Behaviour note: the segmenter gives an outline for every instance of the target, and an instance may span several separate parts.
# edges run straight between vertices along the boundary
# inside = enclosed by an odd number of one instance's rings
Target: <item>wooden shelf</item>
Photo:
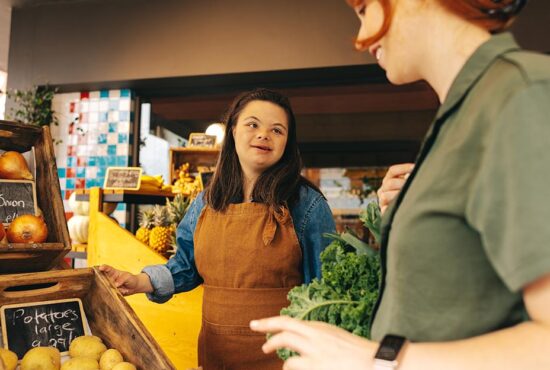
[[[172,199],[175,195],[173,192],[161,191],[156,192],[135,190],[103,190],[103,202],[110,203],[148,204],[166,204],[166,198]],[[80,189],[76,191],[76,201],[89,201],[89,189]]]
[[[173,184],[178,177],[177,169],[184,163],[190,163],[190,171],[192,174],[198,172],[196,168],[201,166],[208,167],[213,167],[216,165],[220,151],[219,149],[201,148],[172,147],[170,150],[170,184]]]

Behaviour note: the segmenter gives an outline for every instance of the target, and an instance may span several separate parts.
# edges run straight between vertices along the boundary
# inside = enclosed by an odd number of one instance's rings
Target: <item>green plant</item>
[[[304,320],[322,321],[342,328],[354,334],[370,338],[370,328],[369,324],[379,292],[381,277],[379,253],[375,248],[359,239],[349,230],[340,235],[336,234],[323,234],[334,239],[332,243],[321,253],[322,270],[321,279],[315,279],[309,284],[304,284],[294,288],[288,293],[289,306],[282,309],[281,314]],[[380,229],[380,213],[378,205],[372,201],[361,215],[361,219],[374,235],[377,242],[379,242]],[[297,354],[285,348],[277,350],[278,356],[284,360]]]
[[[53,124],[58,126],[58,121],[52,108],[52,101],[58,89],[47,85],[43,86],[35,86],[28,90],[20,90],[16,89],[7,91],[7,97],[15,103],[15,107],[11,108],[8,113],[7,118],[27,124],[40,126]]]

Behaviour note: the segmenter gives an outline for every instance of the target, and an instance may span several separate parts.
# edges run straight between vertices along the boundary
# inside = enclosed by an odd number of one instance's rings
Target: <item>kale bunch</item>
[[[321,280],[315,279],[309,284],[304,284],[294,288],[287,294],[291,305],[282,309],[281,314],[304,320],[321,321],[340,327],[352,333],[366,338],[370,338],[370,331],[369,322],[378,296],[381,277],[380,272],[380,260],[377,250],[356,237],[351,231],[347,231],[340,235],[332,234],[324,234],[335,239],[321,254],[322,274]],[[380,213],[377,203],[370,203],[360,218],[379,243]],[[296,354],[288,349],[279,349],[278,354],[281,359],[285,360]]]

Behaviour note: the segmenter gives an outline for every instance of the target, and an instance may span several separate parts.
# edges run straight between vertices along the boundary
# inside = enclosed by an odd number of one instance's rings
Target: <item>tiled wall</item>
[[[89,92],[57,94],[53,102],[53,108],[57,113],[59,121],[59,126],[51,126],[62,194],[64,200],[65,210],[70,215],[71,211],[68,205],[69,196],[77,189],[84,189],[103,185],[107,167],[115,166],[127,166],[131,165],[133,110],[133,102],[130,90],[102,90]],[[120,203],[113,215],[123,227],[126,222],[126,206]]]

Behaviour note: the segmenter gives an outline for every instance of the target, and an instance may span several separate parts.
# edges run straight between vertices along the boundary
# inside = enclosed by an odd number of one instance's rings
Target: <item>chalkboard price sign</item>
[[[7,224],[11,223],[17,216],[25,214],[37,214],[36,197],[36,190],[34,181],[24,180],[0,180],[0,222]]]
[[[216,136],[199,133],[192,133],[189,138],[188,145],[188,147],[197,148],[214,148],[216,143]]]
[[[108,167],[107,170],[104,186],[105,189],[115,189],[134,190],[138,190],[140,186],[141,179],[142,169],[138,167]]]
[[[89,330],[85,330],[85,315],[79,298],[62,300],[39,302],[3,306],[1,310],[1,321],[4,346],[17,354],[20,360],[29,349],[40,346],[54,346],[63,354],[68,351],[70,343],[77,337],[88,334]]]

